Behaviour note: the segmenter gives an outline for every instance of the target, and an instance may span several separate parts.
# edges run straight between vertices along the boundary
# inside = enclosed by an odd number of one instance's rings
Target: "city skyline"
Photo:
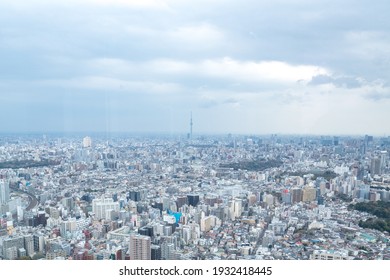
[[[75,137],[43,137],[39,135],[25,137],[16,135],[0,138],[0,260],[32,259],[57,260],[307,260],[388,260],[390,256],[389,244],[390,170],[390,138],[361,137],[282,137],[275,135],[268,137],[201,137],[194,139],[166,137],[116,137],[107,141],[106,137],[93,136]]]
[[[120,1],[57,1],[37,0],[28,2],[18,0],[0,2],[0,87],[1,117],[0,132],[81,132],[190,133],[190,112],[192,112],[194,137],[200,134],[256,134],[364,135],[389,136],[390,131],[385,122],[390,118],[390,78],[389,74],[390,20],[387,15],[389,4],[385,1],[359,1],[323,1],[314,3],[306,0],[265,2],[249,0],[240,2],[219,0],[188,2],[174,0]]]

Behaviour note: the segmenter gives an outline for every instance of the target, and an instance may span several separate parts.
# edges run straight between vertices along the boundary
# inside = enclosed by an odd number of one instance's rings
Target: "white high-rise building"
[[[172,243],[164,242],[161,246],[161,256],[163,260],[174,260],[175,258],[175,251],[174,244]]]
[[[4,180],[5,179],[0,179],[0,204],[6,204],[9,200],[9,182]]]
[[[77,227],[77,222],[75,218],[70,218],[69,220],[63,221],[61,222],[60,226],[60,230],[61,236],[65,236],[67,232],[73,233],[72,232],[76,231]]]
[[[209,216],[202,218],[200,223],[200,227],[201,231],[206,232],[207,232],[212,228],[213,224],[213,217]]]
[[[91,137],[87,136],[83,138],[83,148],[90,148],[92,146],[92,142]]]
[[[234,220],[239,217],[240,217],[243,211],[242,206],[242,199],[240,199],[236,198],[236,199],[229,201],[228,204],[229,209],[228,210],[228,215],[229,219]]]
[[[24,236],[24,247],[28,256],[33,256],[34,254],[34,244],[33,235],[28,235]]]
[[[35,252],[44,252],[45,250],[45,245],[46,241],[45,240],[45,236],[43,234],[37,233],[33,235],[34,249]]]
[[[114,202],[112,198],[104,198],[100,199],[94,199],[92,202],[92,211],[95,215],[95,218],[100,220],[101,219],[111,220],[111,216],[110,211],[106,211],[108,210],[112,210],[117,211],[119,212],[119,208],[120,208],[119,202]]]

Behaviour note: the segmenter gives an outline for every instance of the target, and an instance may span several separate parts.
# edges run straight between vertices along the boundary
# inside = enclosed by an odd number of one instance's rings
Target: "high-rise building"
[[[234,217],[236,218],[240,217],[243,211],[242,202],[243,202],[242,199],[235,199],[234,204]]]
[[[136,202],[141,200],[141,193],[138,191],[130,191],[129,194],[129,199]]]
[[[211,229],[214,224],[215,217],[209,216],[202,218],[200,223],[200,227],[201,231],[206,232],[207,232]]]
[[[151,260],[161,260],[161,247],[157,245],[151,245]]]
[[[72,233],[72,232],[76,231],[77,227],[76,219],[75,218],[71,218],[67,220],[61,222],[60,226],[60,230],[61,236],[65,236],[67,233],[68,232]]]
[[[24,237],[24,248],[26,249],[26,253],[28,256],[32,256],[34,253],[34,243],[33,236],[31,235],[27,235],[25,236]]]
[[[101,219],[111,220],[111,214],[110,210],[118,211],[119,213],[119,202],[114,202],[112,198],[104,198],[100,199],[94,199],[92,202],[92,211],[95,215],[95,218],[100,220]]]
[[[291,200],[292,204],[297,203],[302,201],[303,196],[303,192],[301,188],[292,188],[291,191]]]
[[[375,157],[371,159],[371,161],[370,172],[372,176],[374,175],[378,175],[381,174],[381,159],[379,157]]]
[[[188,196],[187,194],[188,204],[194,207],[196,207],[199,202],[199,195],[191,194],[189,194]]]
[[[274,203],[274,196],[271,194],[265,194],[263,197],[263,202],[269,207],[271,207]]]
[[[388,155],[387,151],[381,151],[380,156],[380,170],[381,174],[385,173],[385,169],[387,164],[387,159]]]
[[[75,206],[75,203],[73,198],[71,197],[66,197],[61,200],[62,205],[68,209],[69,210],[73,210]]]
[[[317,190],[315,188],[311,187],[305,187],[303,190],[303,192],[302,201],[307,202],[311,201],[315,201],[316,199],[317,194]]]
[[[173,243],[165,242],[161,244],[161,258],[164,260],[174,260],[175,258],[175,250],[174,245]]]
[[[281,196],[282,198],[282,202],[286,204],[291,204],[291,194],[288,189],[284,189],[282,192]]]
[[[131,234],[130,237],[129,251],[130,253],[130,260],[151,260],[151,238],[148,236]]]
[[[178,196],[176,201],[177,207],[177,209],[181,208],[184,205],[188,203],[187,201],[187,197],[185,196],[180,196],[179,197]]]
[[[92,142],[91,137],[87,136],[85,137],[84,137],[82,142],[83,146],[83,148],[90,148],[92,146]]]
[[[2,204],[6,204],[9,200],[9,182],[3,179],[0,179],[0,205]]]
[[[44,252],[45,248],[45,238],[43,234],[38,234],[38,233],[33,235],[34,249],[35,252]]]

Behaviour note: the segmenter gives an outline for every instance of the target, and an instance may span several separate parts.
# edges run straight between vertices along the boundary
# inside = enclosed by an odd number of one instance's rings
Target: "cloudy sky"
[[[307,134],[361,134],[390,135],[390,18],[388,14],[390,3],[385,0],[338,1],[284,0],[263,1],[259,0],[198,0],[194,1],[176,0],[1,0],[0,6],[0,132],[51,132],[88,131],[111,132],[117,131],[187,133],[192,111],[194,133]]]

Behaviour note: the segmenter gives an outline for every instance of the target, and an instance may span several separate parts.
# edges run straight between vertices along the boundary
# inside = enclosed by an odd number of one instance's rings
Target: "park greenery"
[[[60,163],[52,160],[44,159],[40,161],[28,160],[18,160],[10,161],[0,162],[0,169],[11,169],[28,168],[32,168],[50,166],[57,165]]]
[[[220,167],[227,168],[232,168],[235,170],[259,171],[262,171],[266,169],[271,168],[280,167],[283,163],[282,161],[274,159],[260,159],[258,160],[246,161],[230,163],[222,164],[221,163]]]
[[[376,229],[380,231],[386,231],[390,233],[390,202],[378,201],[374,202],[363,202],[349,205],[349,210],[356,210],[369,213],[374,215],[378,218],[371,218],[364,221],[359,221],[359,226],[366,228]]]

